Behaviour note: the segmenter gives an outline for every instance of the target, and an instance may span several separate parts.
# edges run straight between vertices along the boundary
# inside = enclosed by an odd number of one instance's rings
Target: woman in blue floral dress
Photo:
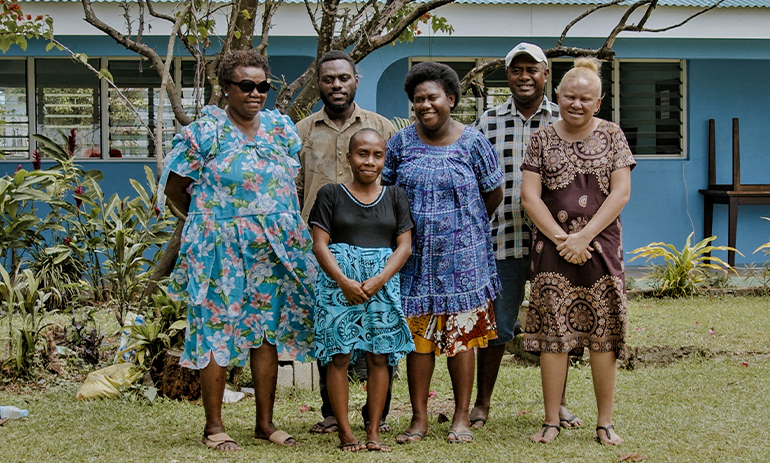
[[[455,398],[455,410],[447,441],[451,443],[472,442],[468,412],[474,377],[474,347],[486,347],[488,340],[496,338],[494,316],[490,303],[501,289],[493,256],[489,218],[502,199],[503,174],[492,146],[481,133],[452,119],[451,111],[460,100],[460,84],[457,74],[448,66],[432,62],[423,62],[411,68],[403,85],[413,105],[417,122],[395,134],[388,142],[386,163],[382,173],[383,182],[399,186],[406,191],[415,225],[413,235],[413,253],[401,271],[401,289],[404,311],[414,338],[416,350],[407,356],[407,372],[413,414],[410,427],[396,438],[398,443],[419,441],[428,431],[427,402],[436,353],[446,355]]]
[[[217,450],[240,450],[226,432],[220,416],[227,366],[243,366],[248,356],[255,386],[257,416],[255,437],[288,446],[296,445],[295,439],[272,424],[272,418],[279,352],[301,361],[309,361],[313,346],[313,286],[317,266],[311,252],[311,237],[300,216],[294,179],[299,166],[297,155],[301,142],[290,119],[274,111],[262,111],[269,88],[267,60],[250,50],[229,53],[220,60],[218,78],[229,105],[224,109],[213,106],[205,107],[201,118],[189,125],[175,138],[173,150],[167,156],[161,180],[161,190],[187,215],[178,261],[171,277],[170,292],[173,297],[188,302],[188,326],[181,366],[199,370],[206,421],[202,443]]]

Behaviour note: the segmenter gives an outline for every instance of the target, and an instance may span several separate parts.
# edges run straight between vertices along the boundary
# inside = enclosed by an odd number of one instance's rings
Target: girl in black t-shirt
[[[401,306],[399,279],[395,277],[411,253],[411,230],[413,224],[405,192],[397,186],[381,186],[378,180],[385,161],[385,141],[374,129],[363,129],[351,137],[348,158],[355,180],[346,184],[329,184],[320,189],[308,220],[313,229],[313,251],[323,271],[319,273],[316,287],[315,324],[316,356],[322,364],[328,364],[326,381],[343,451],[391,451],[379,437],[379,425],[389,382],[388,365],[395,366],[400,358],[415,349]],[[367,387],[369,410],[366,445],[362,445],[353,434],[348,419],[348,364],[365,353],[369,372]]]

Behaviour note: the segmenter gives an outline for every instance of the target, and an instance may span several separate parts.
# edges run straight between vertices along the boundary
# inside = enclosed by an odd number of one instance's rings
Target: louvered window
[[[28,135],[29,120],[27,108],[26,79],[26,60],[6,60],[2,63],[3,71],[0,75],[0,155],[10,158],[23,157],[28,157],[29,151],[29,142]]]
[[[38,132],[61,142],[61,135],[68,135],[73,128],[76,132],[75,157],[100,157],[100,122],[99,99],[100,83],[95,74],[85,66],[70,59],[35,59],[36,99],[36,116]],[[88,63],[99,69],[99,61],[92,58]]]
[[[654,155],[683,156],[684,139],[683,134],[684,112],[683,67],[681,61],[653,62],[619,61],[619,124],[625,133],[632,151],[636,155]]]
[[[148,128],[154,137],[160,115],[159,108],[161,79],[157,72],[146,62],[135,60],[116,60],[110,59],[108,67],[115,83],[137,111],[133,111],[127,102],[119,96],[114,88],[109,87],[109,135],[110,143],[109,158],[146,158],[155,154],[155,142],[148,132]],[[164,149],[170,149],[175,130],[175,122],[169,99],[165,97],[162,117]]]

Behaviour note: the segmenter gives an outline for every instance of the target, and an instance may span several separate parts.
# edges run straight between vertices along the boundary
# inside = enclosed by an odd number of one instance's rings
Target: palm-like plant
[[[767,254],[770,255],[770,241],[768,241],[768,242],[764,244],[757,248],[754,252],[755,253],[762,251]],[[770,221],[770,217],[762,217],[762,219]]]
[[[691,246],[694,233],[690,233],[681,251],[671,244],[660,242],[655,242],[630,252],[637,255],[628,261],[630,262],[645,256],[648,262],[655,258],[664,258],[665,264],[652,264],[650,276],[646,277],[652,280],[656,295],[661,296],[676,297],[691,296],[696,290],[708,277],[708,270],[714,270],[724,272],[735,271],[730,265],[717,257],[713,257],[708,254],[714,251],[734,251],[743,256],[738,250],[728,246],[711,246],[709,245],[717,236],[708,237]]]

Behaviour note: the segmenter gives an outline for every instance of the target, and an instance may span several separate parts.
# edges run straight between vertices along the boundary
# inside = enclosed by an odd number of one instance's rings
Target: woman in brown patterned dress
[[[630,172],[635,163],[623,133],[616,124],[594,117],[601,104],[601,84],[598,60],[581,57],[564,77],[557,91],[561,121],[533,132],[523,164],[522,203],[536,226],[532,239],[531,264],[531,293],[525,333],[525,350],[541,353],[541,370],[545,415],[544,427],[530,438],[534,441],[548,443],[559,435],[559,405],[564,386],[569,351],[588,347],[598,411],[596,432],[599,442],[616,445],[623,442],[612,427],[612,412],[616,372],[616,359],[625,357],[626,308],[620,214],[630,195]]]

